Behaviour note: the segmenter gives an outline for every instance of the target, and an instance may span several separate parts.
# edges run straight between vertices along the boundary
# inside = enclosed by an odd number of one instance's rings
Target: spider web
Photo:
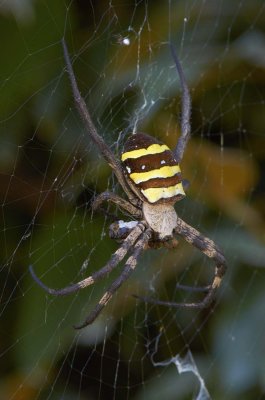
[[[1,228],[1,343],[0,348],[1,372],[0,399],[161,399],[263,399],[265,384],[264,353],[264,272],[265,260],[264,237],[264,166],[265,160],[264,131],[264,3],[257,1],[129,1],[37,1],[4,2],[0,4],[2,37],[1,88]],[[106,206],[107,213],[92,213],[91,203],[96,194],[107,190],[122,194],[116,180],[97,149],[91,142],[74,107],[69,81],[66,75],[60,39],[67,40],[77,81],[99,133],[118,157],[128,136],[133,132],[147,132],[174,148],[180,130],[179,119],[181,109],[180,84],[170,52],[169,41],[176,47],[192,95],[192,137],[185,152],[182,166],[183,176],[190,181],[186,199],[175,205],[179,216],[221,246],[228,261],[229,269],[213,306],[207,310],[178,310],[139,302],[133,295],[144,295],[169,301],[189,301],[199,299],[202,295],[180,291],[177,285],[203,286],[212,280],[212,262],[181,240],[175,251],[161,249],[148,251],[141,256],[135,273],[120,289],[96,321],[82,331],[75,331],[71,326],[83,320],[122,269],[122,264],[108,277],[81,292],[60,298],[47,295],[32,279],[27,268],[32,264],[38,276],[50,287],[60,288],[82,279],[103,266],[119,245],[107,237],[112,219],[131,220],[114,207]]]

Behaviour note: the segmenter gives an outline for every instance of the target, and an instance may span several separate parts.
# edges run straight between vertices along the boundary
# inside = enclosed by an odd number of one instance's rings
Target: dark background
[[[192,373],[179,375],[175,366],[155,367],[154,362],[191,353],[213,399],[263,399],[265,389],[265,305],[264,284],[265,280],[264,217],[265,212],[264,67],[265,63],[264,6],[263,1],[141,1],[81,1],[65,2],[57,0],[13,3],[0,4],[1,69],[0,133],[1,257],[0,399],[161,399],[189,399],[198,395],[199,383]],[[136,121],[138,130],[147,132],[174,147],[179,132],[180,88],[168,45],[170,35],[179,55],[192,95],[192,135],[182,165],[183,176],[191,182],[186,199],[175,206],[180,216],[219,244],[225,253],[229,268],[217,298],[211,308],[201,311],[183,311],[142,304],[131,297],[134,292],[172,301],[184,301],[187,295],[176,290],[176,284],[204,285],[211,281],[212,271],[207,260],[181,241],[176,251],[157,250],[144,255],[134,276],[117,294],[100,319],[79,334],[71,326],[82,320],[107,287],[113,276],[83,292],[66,298],[53,298],[42,291],[29,276],[28,267],[32,263],[38,275],[51,287],[63,287],[102,267],[117,246],[108,237],[108,220],[102,215],[92,215],[91,201],[96,194],[108,189],[120,192],[111,171],[90,141],[74,108],[69,82],[65,70],[60,39],[66,37],[78,82],[99,132],[118,156]],[[129,38],[130,46],[122,44],[122,38]],[[81,268],[87,258],[89,269]],[[118,210],[109,210],[121,217]]]

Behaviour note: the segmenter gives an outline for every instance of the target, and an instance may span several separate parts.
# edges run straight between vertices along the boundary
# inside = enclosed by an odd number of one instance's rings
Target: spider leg
[[[124,176],[120,163],[116,159],[114,155],[110,149],[105,143],[101,136],[100,137],[98,133],[92,120],[89,112],[87,108],[84,100],[81,95],[77,85],[66,43],[64,39],[62,39],[62,43],[64,55],[68,73],[70,80],[75,101],[76,107],[84,123],[86,129],[89,135],[93,141],[98,147],[104,158],[114,171],[117,178],[123,189],[132,203],[137,203],[138,200],[129,187]]]
[[[190,137],[190,133],[191,129],[190,127],[191,105],[191,100],[188,86],[185,77],[174,46],[171,42],[170,44],[171,52],[176,66],[180,81],[182,92],[182,101],[181,124],[181,135],[176,146],[174,150],[174,154],[178,163],[181,162],[187,143]]]
[[[199,290],[206,291],[207,293],[203,300],[199,302],[189,303],[179,303],[163,301],[157,300],[152,298],[146,297],[135,296],[147,303],[149,303],[171,307],[180,308],[206,308],[212,301],[226,271],[226,261],[222,253],[215,243],[210,239],[204,236],[198,231],[179,218],[178,219],[177,224],[175,232],[184,238],[187,242],[191,244],[197,248],[210,258],[214,259],[215,265],[215,273],[214,278],[212,284],[203,288],[198,288]],[[190,289],[196,289],[195,287]],[[185,289],[188,288],[184,286]]]
[[[106,201],[114,203],[116,205],[126,211],[132,216],[139,219],[142,218],[142,211],[129,202],[125,200],[117,195],[113,193],[107,191],[102,193],[97,196],[96,197],[92,204],[92,208],[94,212],[95,211],[100,208],[101,208],[102,203]]]
[[[139,222],[139,223],[131,232],[112,256],[106,265],[102,268],[90,276],[79,282],[64,288],[60,289],[54,289],[47,286],[38,278],[34,271],[32,266],[28,267],[34,281],[47,292],[52,295],[57,296],[62,296],[70,294],[78,291],[88,286],[93,285],[97,281],[101,279],[112,271],[126,255],[129,250],[141,234],[143,230],[143,224]]]
[[[178,218],[177,222],[177,226],[175,232],[183,237],[187,242],[191,244],[197,248],[210,258],[214,259],[215,265],[215,275],[209,292],[214,289],[217,289],[220,285],[227,268],[226,260],[223,254],[217,245],[210,239],[204,236],[198,231],[194,228],[186,223],[182,219]]]
[[[142,235],[135,245],[132,255],[128,259],[121,274],[109,287],[98,303],[95,307],[89,314],[85,321],[81,324],[73,327],[76,329],[81,329],[93,323],[93,322],[98,316],[106,305],[111,299],[114,293],[119,289],[123,282],[127,280],[134,270],[137,264],[137,260],[151,236],[151,230],[149,227]]]
[[[177,284],[176,287],[176,289],[179,289],[184,291],[193,292],[206,292],[206,293],[211,289],[211,285],[204,286],[200,287],[199,286],[193,287],[187,285]]]

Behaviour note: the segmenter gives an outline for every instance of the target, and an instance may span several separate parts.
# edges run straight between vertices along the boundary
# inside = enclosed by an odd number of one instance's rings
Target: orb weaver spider
[[[120,221],[115,222],[110,225],[110,237],[117,240],[121,241],[121,245],[111,256],[105,266],[90,276],[76,283],[62,289],[53,289],[46,286],[36,275],[31,265],[30,273],[38,285],[51,295],[60,296],[69,295],[95,283],[110,273],[125,257],[129,255],[121,273],[113,282],[82,324],[74,327],[79,330],[92,323],[111,299],[113,295],[135,270],[139,256],[146,249],[159,247],[159,245],[176,248],[175,236],[179,235],[215,262],[215,272],[212,284],[199,288],[178,285],[183,289],[206,292],[205,296],[200,302],[182,303],[163,301],[152,298],[135,296],[145,302],[179,308],[205,308],[211,303],[226,271],[226,261],[221,251],[217,245],[179,217],[174,208],[174,204],[185,196],[179,164],[182,160],[187,143],[190,137],[190,115],[191,103],[189,91],[180,62],[172,44],[171,51],[179,77],[182,91],[181,135],[173,152],[164,144],[152,137],[143,133],[135,133],[125,142],[124,151],[121,155],[121,161],[117,160],[109,147],[98,133],[77,85],[66,43],[62,40],[63,51],[67,70],[72,88],[75,104],[87,132],[92,141],[97,145],[102,155],[113,170],[119,183],[127,197],[127,201],[112,192],[104,192],[98,195],[93,204],[93,210],[99,209],[103,202],[110,202],[122,209],[134,219],[128,222]]]

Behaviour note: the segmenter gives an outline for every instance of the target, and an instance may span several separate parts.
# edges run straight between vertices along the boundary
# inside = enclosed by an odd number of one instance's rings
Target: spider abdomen
[[[171,150],[164,144],[152,137],[142,133],[131,135],[126,143],[121,158],[128,181],[131,187],[138,196],[143,200],[152,204],[169,202],[173,203],[185,196],[183,188],[180,168]]]

